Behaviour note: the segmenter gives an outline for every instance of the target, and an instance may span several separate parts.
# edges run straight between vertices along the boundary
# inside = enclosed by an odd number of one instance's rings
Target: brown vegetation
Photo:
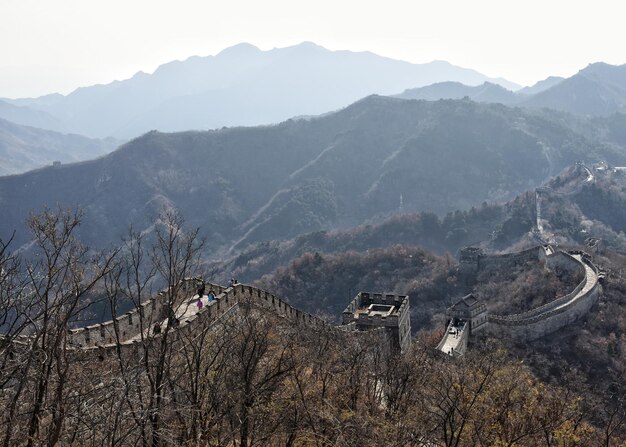
[[[152,244],[131,232],[121,250],[92,259],[73,236],[80,219],[79,215],[46,213],[31,220],[41,261],[25,264],[3,244],[0,248],[3,334],[0,344],[0,432],[2,445],[94,445],[325,446],[583,446],[594,445],[617,446],[624,435],[624,408],[606,404],[603,414],[583,406],[575,389],[539,382],[528,367],[495,346],[476,347],[469,355],[455,361],[434,351],[427,338],[414,340],[412,348],[403,356],[394,356],[380,342],[376,332],[346,332],[330,328],[323,330],[297,326],[250,301],[242,301],[216,323],[198,321],[192,330],[176,330],[172,317],[161,320],[162,330],[158,337],[144,330],[133,345],[117,343],[113,349],[78,349],[68,344],[68,328],[85,313],[83,295],[99,284],[113,310],[121,298],[130,299],[136,306],[149,295],[152,281],[166,282],[164,298],[175,313],[180,279],[196,272],[200,245],[195,232],[183,232],[182,221],[174,214],[165,215]],[[395,247],[390,254],[382,250],[362,259],[351,253],[358,268],[395,272],[394,281],[404,282],[408,288],[425,286],[433,277],[448,278],[448,261],[414,249]],[[313,271],[318,274],[342,268],[339,259],[310,255],[301,263],[328,267]],[[142,321],[142,326],[149,329],[154,321]],[[347,266],[339,274],[351,273]]]
[[[583,278],[582,272],[573,272],[568,270],[547,268],[544,263],[533,261],[509,268],[494,268],[484,269],[479,273],[473,293],[480,299],[487,303],[490,313],[498,315],[506,315],[524,312],[548,303],[558,297],[563,296],[571,292]]]
[[[337,317],[359,291],[371,291],[410,295],[413,310],[412,325],[414,329],[427,328],[431,329],[441,322],[439,318],[433,321],[433,316],[443,311],[447,304],[446,297],[461,295],[456,279],[455,272],[457,264],[449,255],[441,256],[433,255],[418,247],[396,245],[388,248],[374,249],[363,252],[350,251],[330,254],[306,253],[293,261],[286,267],[277,269],[273,274],[262,277],[256,284],[261,287],[283,297],[295,306],[314,313],[323,310]]]

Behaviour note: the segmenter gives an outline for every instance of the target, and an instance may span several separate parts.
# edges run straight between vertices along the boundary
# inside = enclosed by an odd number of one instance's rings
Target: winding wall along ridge
[[[195,306],[195,301],[192,302],[199,279],[186,279],[186,286],[182,289],[188,291],[187,295],[180,298],[177,314],[181,322],[175,331],[192,331],[194,326],[201,323],[205,324],[217,321],[243,301],[249,302],[257,306],[271,310],[294,323],[314,327],[334,327],[318,317],[311,315],[293,307],[283,300],[268,292],[252,286],[240,284],[227,288],[217,285],[206,283],[218,294],[215,300],[199,309]],[[70,331],[71,343],[75,348],[84,349],[94,348],[111,349],[119,345],[130,345],[138,343],[142,338],[155,336],[151,332],[153,324],[162,322],[163,318],[154,318],[155,315],[164,316],[158,312],[164,309],[165,294],[161,293],[135,310],[117,318],[100,324],[88,326]],[[117,336],[115,331],[117,325]]]
[[[601,290],[598,280],[598,270],[590,261],[581,255],[572,255],[562,252],[557,252],[547,258],[565,256],[577,262],[584,270],[585,274],[583,279],[572,292],[549,303],[526,312],[507,316],[489,315],[488,320],[489,324],[486,328],[488,333],[501,336],[505,335],[518,340],[533,340],[544,336],[572,323],[587,313],[595,302]]]

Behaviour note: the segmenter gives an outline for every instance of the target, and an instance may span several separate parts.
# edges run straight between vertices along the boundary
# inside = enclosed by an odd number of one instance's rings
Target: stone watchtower
[[[473,294],[468,294],[446,310],[446,315],[450,318],[459,322],[467,322],[470,334],[475,332],[484,328],[487,321],[487,309],[485,304],[480,302]]]
[[[460,267],[463,272],[467,272],[471,274],[476,274],[478,270],[479,266],[479,260],[483,253],[482,249],[477,247],[465,247],[460,250],[459,255],[459,259]]]
[[[343,325],[354,325],[356,329],[362,331],[377,328],[384,328],[393,350],[404,352],[409,348],[411,340],[409,301],[408,296],[402,295],[360,292],[350,303],[342,313]]]
[[[480,257],[483,256],[483,250],[477,247],[463,247],[459,253],[459,267],[460,279],[466,284],[471,284],[475,281],[479,268]]]

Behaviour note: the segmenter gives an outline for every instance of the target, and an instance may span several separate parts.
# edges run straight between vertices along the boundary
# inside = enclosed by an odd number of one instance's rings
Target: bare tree
[[[230,391],[228,398],[232,401],[229,414],[229,420],[232,432],[239,434],[235,438],[241,447],[266,444],[276,428],[270,407],[272,396],[277,395],[283,379],[289,374],[293,367],[289,341],[279,339],[275,337],[273,320],[250,303],[240,302],[238,314],[228,321],[228,325],[225,336],[231,341],[225,354],[227,361],[227,386]]]
[[[119,371],[123,381],[126,405],[139,431],[142,445],[158,446],[174,435],[164,425],[162,415],[170,409],[165,407],[167,388],[174,366],[181,338],[173,332],[189,309],[190,298],[185,279],[197,275],[199,267],[199,255],[204,243],[198,236],[198,230],[185,231],[183,218],[177,212],[167,211],[160,216],[153,233],[148,236],[132,231],[124,241],[119,266],[107,277],[107,291],[114,319],[121,301],[131,305],[137,312],[140,328],[135,338],[140,345],[139,362],[129,361],[122,348],[122,337],[116,325],[117,353]],[[158,287],[164,292],[159,297],[162,313],[141,312],[141,303],[155,294]],[[158,337],[153,329],[158,326]],[[146,238],[153,237],[151,244]]]
[[[9,446],[18,431],[26,435],[26,445],[31,446],[43,442],[48,445],[54,445],[59,441],[67,414],[67,388],[71,348],[68,337],[69,329],[93,303],[87,296],[112,267],[116,253],[102,254],[92,254],[73,236],[81,220],[81,212],[55,211],[46,210],[39,215],[32,215],[28,223],[33,235],[33,255],[19,272],[23,277],[23,285],[17,295],[24,315],[21,333],[28,336],[24,341],[25,347],[22,351],[11,401],[5,419],[3,444]],[[20,409],[20,420],[16,417],[18,405]]]

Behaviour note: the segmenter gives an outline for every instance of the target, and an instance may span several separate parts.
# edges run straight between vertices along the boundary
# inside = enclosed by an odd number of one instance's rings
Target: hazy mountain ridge
[[[103,139],[92,139],[78,135],[58,133],[27,126],[23,126],[4,120],[0,118],[0,176],[20,173],[48,165],[55,161],[60,161],[64,163],[68,163],[92,159],[108,153],[119,145],[119,141],[111,138]]]
[[[523,106],[534,107],[547,107],[565,111],[579,115],[589,115],[604,116],[619,112],[626,112],[626,65],[615,66],[603,63],[595,63],[588,66],[575,75],[560,82],[548,89],[540,92],[523,102]]]
[[[548,108],[566,112],[580,116],[606,116],[616,113],[626,113],[626,65],[616,66],[603,63],[597,63],[590,65],[570,78],[550,77],[533,85],[514,92],[499,85],[487,82],[477,86],[471,86],[456,82],[443,82],[419,88],[408,89],[394,96],[401,98],[431,100],[468,98],[480,102],[499,103],[531,108]]]
[[[625,66],[593,64],[567,79],[552,76],[529,87],[522,88],[503,79],[491,79],[471,69],[460,68],[443,61],[435,61],[425,64],[413,64],[384,57],[368,52],[330,51],[308,41],[295,46],[262,51],[250,44],[240,44],[226,49],[215,56],[191,57],[183,61],[173,61],[159,66],[153,74],[137,73],[132,78],[107,84],[79,88],[67,96],[55,94],[40,97],[0,101],[0,117],[23,124],[99,137],[111,135],[126,138],[133,137],[152,129],[167,132],[276,123],[295,116],[313,116],[336,110],[371,94],[391,95],[404,90],[397,98],[430,100],[468,98],[478,101],[535,108],[545,107],[581,115],[604,115],[626,110],[626,83]]]
[[[457,82],[442,82],[419,88],[405,90],[403,93],[393,96],[404,99],[419,99],[432,101],[442,99],[460,99],[467,97],[475,101],[479,102],[500,103],[509,105],[519,103],[523,99],[512,91],[508,90],[501,86],[490,82],[486,82],[478,86],[470,86]]]
[[[64,132],[67,130],[64,124],[58,119],[46,112],[34,109],[26,105],[17,105],[13,104],[7,100],[0,99],[0,118],[21,125],[35,127],[60,132]]]
[[[405,88],[427,85],[444,80],[452,80],[474,85],[491,79],[473,70],[456,67],[446,62],[437,61],[426,64],[414,64],[382,57],[369,52],[330,51],[308,42],[295,46],[264,51],[248,44],[242,44],[226,49],[215,56],[195,57],[162,65],[152,74],[138,73],[129,79],[108,84],[81,88],[66,96],[49,95],[41,98],[14,100],[13,104],[26,106],[47,112],[64,122],[70,130],[90,136],[113,136],[132,137],[149,130],[172,131],[214,128],[235,125],[255,125],[277,122],[299,115],[318,114],[337,109],[370,94],[391,94]],[[518,86],[501,79],[493,79],[512,89]]]
[[[565,78],[558,76],[550,76],[543,80],[538,81],[534,85],[525,87],[516,91],[517,94],[533,95],[548,89],[556,85],[565,79]]]
[[[353,251],[361,252],[398,245],[409,246],[419,246],[436,254],[456,253],[460,247],[487,241],[490,249],[502,249],[518,242],[520,238],[532,229],[534,208],[532,206],[531,194],[526,193],[505,204],[484,204],[467,210],[451,212],[442,218],[430,213],[407,213],[394,215],[387,218],[351,228],[328,231],[320,231],[300,235],[294,239],[264,241],[252,245],[234,257],[227,260],[211,264],[211,276],[226,282],[232,275],[244,282],[256,280],[279,267],[288,265],[291,261],[308,252],[329,253],[337,253]]]
[[[234,275],[245,283],[256,280],[280,267],[285,267],[305,253],[330,254],[348,252],[364,252],[395,246],[418,246],[440,256],[447,252],[454,255],[464,246],[475,245],[491,251],[518,249],[536,245],[538,241],[531,232],[536,225],[536,210],[535,193],[532,189],[505,203],[485,203],[467,210],[456,210],[441,218],[431,213],[407,213],[394,215],[383,220],[351,228],[303,234],[294,239],[265,241],[252,245],[233,258],[212,265],[210,274],[224,282]],[[568,168],[546,183],[554,193],[542,198],[545,224],[558,239],[560,244],[567,246],[583,245],[589,236],[601,238],[603,249],[626,254],[626,238],[623,233],[626,229],[626,171],[606,169],[593,170],[595,179],[589,183],[587,171],[578,166]],[[573,189],[581,189],[576,194],[562,195]]]
[[[309,120],[290,120],[275,126],[170,134],[151,132],[128,143],[111,154],[97,160],[0,179],[0,202],[6,211],[0,230],[5,235],[18,228],[18,241],[25,242],[20,230],[28,213],[46,206],[83,207],[86,214],[81,236],[91,246],[103,246],[119,239],[130,223],[138,229],[149,228],[162,207],[179,207],[191,225],[201,227],[211,250],[239,248],[263,239],[290,238],[305,232],[355,225],[396,212],[402,193],[405,210],[435,211],[440,214],[489,201],[504,200],[535,186],[574,161],[607,159],[611,164],[626,161],[624,147],[590,140],[571,129],[559,114],[544,112],[537,114],[493,104],[480,104],[470,101],[412,101],[372,96],[336,113]]]

